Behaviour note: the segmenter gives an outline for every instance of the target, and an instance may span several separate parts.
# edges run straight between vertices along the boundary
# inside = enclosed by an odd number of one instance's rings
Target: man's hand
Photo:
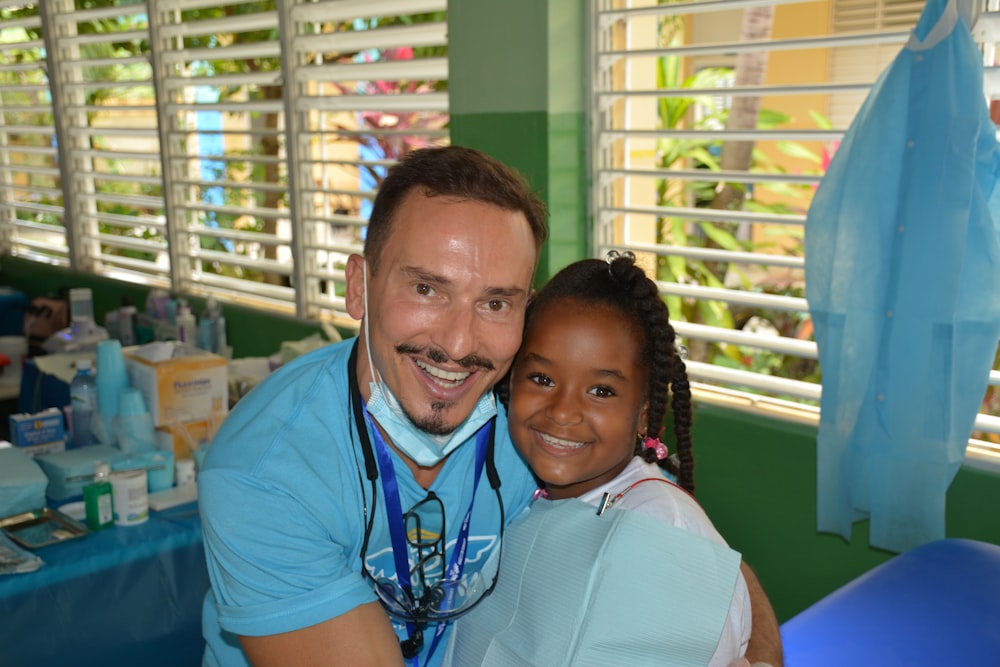
[[[779,625],[771,604],[756,575],[745,563],[741,563],[741,569],[747,584],[751,602],[752,628],[745,659],[752,667],[760,663],[773,667],[783,667],[783,655]],[[737,662],[730,667],[736,667]]]

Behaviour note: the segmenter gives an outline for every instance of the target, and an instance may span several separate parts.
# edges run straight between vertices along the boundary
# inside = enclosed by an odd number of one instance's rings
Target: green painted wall
[[[891,553],[868,547],[868,522],[856,523],[850,544],[837,535],[816,533],[816,428],[707,405],[696,405],[694,435],[697,495],[711,518],[732,546],[741,552],[758,574],[771,599],[780,620],[786,620],[825,595],[891,557]],[[969,538],[1000,544],[1000,523],[993,508],[1000,506],[1000,476],[963,466],[950,488],[947,499],[947,536]]]
[[[503,3],[480,0],[452,0],[449,4],[449,82],[452,143],[479,148],[519,170],[531,182],[550,209],[550,236],[539,265],[538,285],[566,264],[590,254],[585,151],[585,24],[584,5],[576,0],[515,0]]]

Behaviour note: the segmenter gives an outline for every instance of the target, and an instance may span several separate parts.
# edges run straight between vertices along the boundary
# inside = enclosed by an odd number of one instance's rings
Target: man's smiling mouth
[[[418,360],[415,360],[416,365],[439,386],[446,388],[453,388],[463,383],[472,373],[465,371],[446,371]]]

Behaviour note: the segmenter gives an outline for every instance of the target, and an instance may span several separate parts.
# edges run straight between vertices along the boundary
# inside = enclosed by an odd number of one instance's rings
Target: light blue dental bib
[[[576,499],[536,503],[510,526],[505,535],[499,581],[494,593],[457,622],[444,664],[498,666],[617,666],[658,665],[684,667],[707,664],[714,653],[727,618],[741,559],[740,554],[708,539],[633,511],[612,509],[597,517],[595,507]]]

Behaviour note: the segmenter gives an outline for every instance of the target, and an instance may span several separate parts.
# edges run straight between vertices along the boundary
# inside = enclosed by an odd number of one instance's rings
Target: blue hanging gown
[[[817,191],[806,222],[806,294],[814,324],[823,381],[818,447],[818,530],[849,538],[853,521],[870,517],[870,545],[898,552],[944,536],[946,490],[963,460],[965,447],[986,388],[1000,333],[1000,209],[994,196],[1000,171],[1000,154],[983,92],[982,56],[951,0],[929,0],[909,41],[874,86],[849,129]]]

